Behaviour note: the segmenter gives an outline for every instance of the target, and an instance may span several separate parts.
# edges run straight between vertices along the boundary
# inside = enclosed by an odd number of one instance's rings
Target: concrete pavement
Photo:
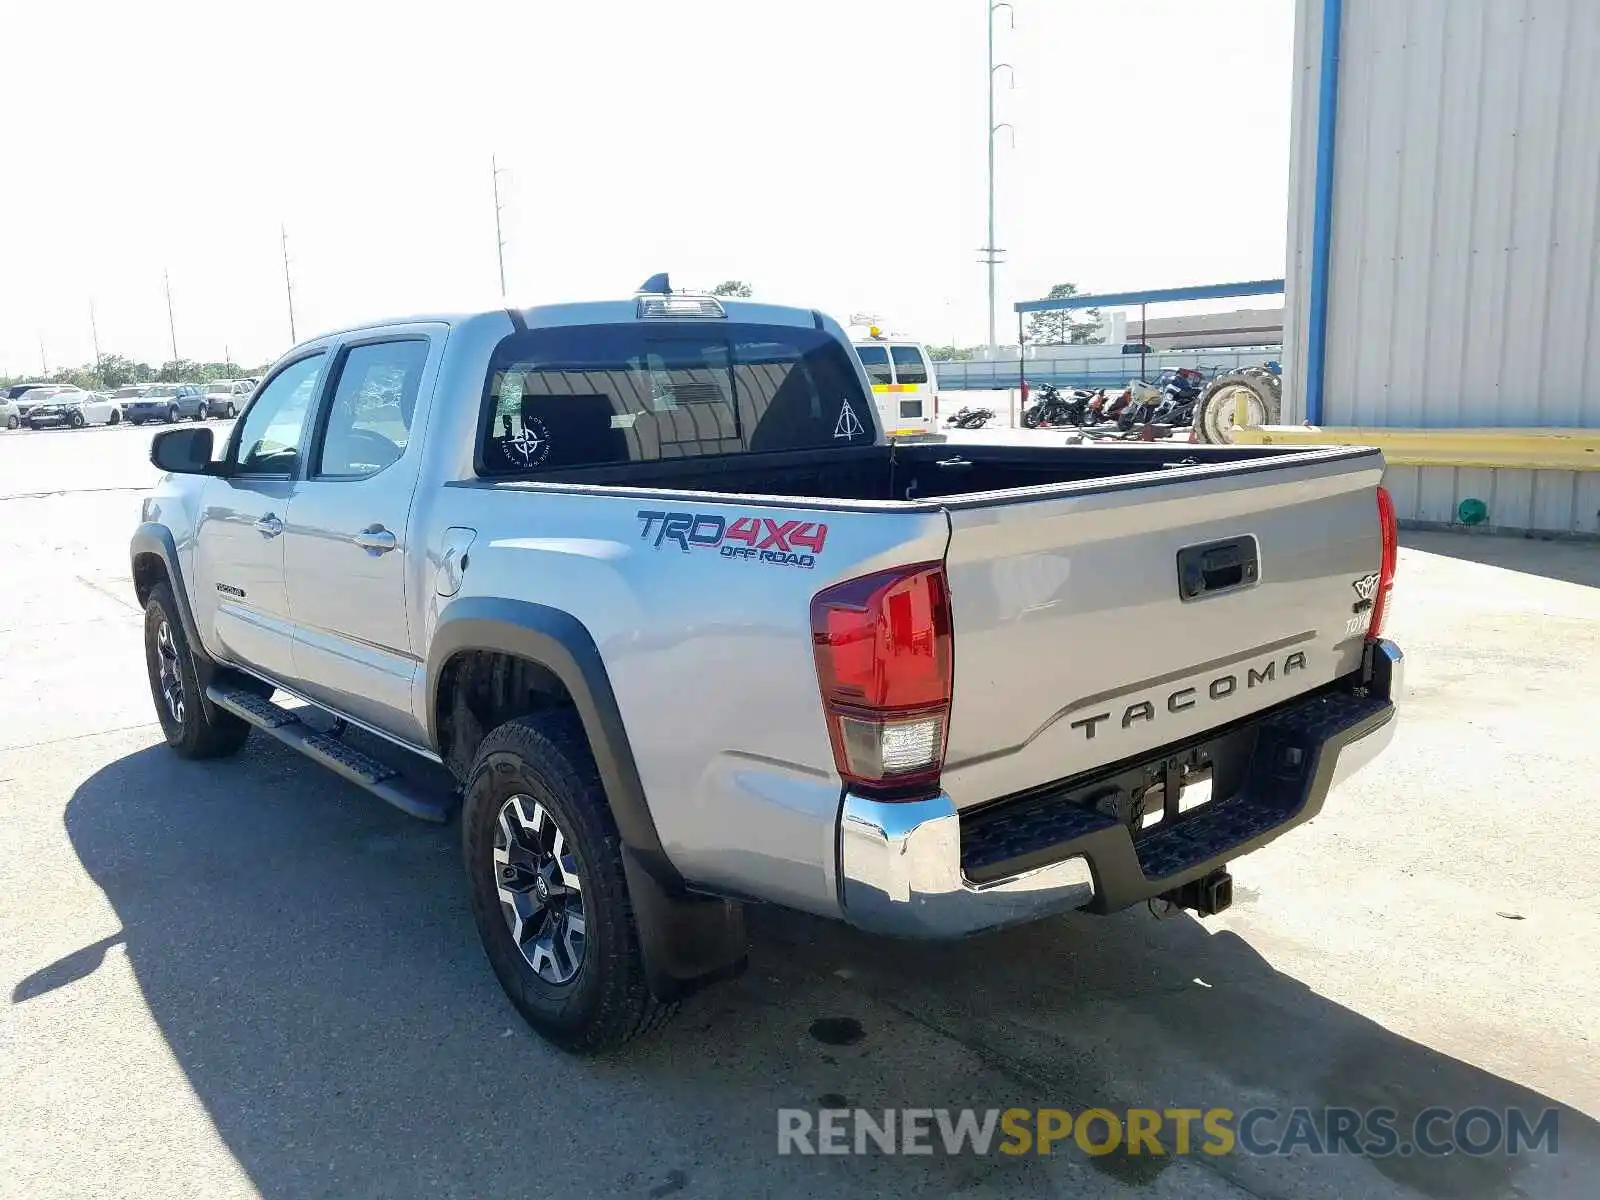
[[[1590,1196],[1600,1158],[1600,1073],[1594,1001],[1600,986],[1600,817],[1587,792],[1600,767],[1600,554],[1593,547],[1428,534],[1406,537],[1391,630],[1410,658],[1404,723],[1390,754],[1340,790],[1316,822],[1238,864],[1236,906],[1221,918],[1069,917],[953,945],[894,944],[792,913],[753,911],[750,972],[697,998],[661,1033],[604,1062],[569,1060],[532,1037],[503,998],[478,948],[461,885],[456,829],[419,825],[261,737],[233,761],[188,764],[166,751],[153,717],[126,557],[149,429],[0,435],[0,905],[0,1194],[19,1196],[787,1196],[989,1196],[1055,1194],[1167,1197]],[[1393,1107],[1405,1120],[1430,1104],[1560,1110],[1558,1155],[1093,1157],[1068,1147],[1048,1157],[778,1157],[778,1107]]]

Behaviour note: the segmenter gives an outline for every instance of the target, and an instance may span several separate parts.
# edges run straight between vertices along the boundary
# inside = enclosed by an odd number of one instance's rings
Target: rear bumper
[[[1125,824],[1084,805],[1030,801],[982,822],[965,823],[947,794],[911,803],[880,802],[847,793],[841,817],[839,841],[841,898],[846,921],[870,931],[925,938],[957,937],[1073,909],[1107,913],[1160,895],[1250,852],[1318,814],[1330,789],[1376,757],[1394,737],[1404,658],[1393,642],[1378,642],[1369,654],[1364,687],[1304,697],[1260,716],[1247,769],[1236,790],[1135,837]]]

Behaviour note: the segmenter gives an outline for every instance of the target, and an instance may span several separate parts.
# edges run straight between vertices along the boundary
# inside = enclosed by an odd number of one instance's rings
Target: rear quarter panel
[[[655,823],[668,855],[687,880],[725,892],[751,895],[825,914],[837,913],[836,824],[842,791],[824,724],[810,638],[810,601],[817,591],[838,581],[897,564],[942,558],[948,541],[948,520],[943,512],[823,509],[757,498],[596,489],[565,490],[549,485],[502,482],[453,485],[442,489],[428,523],[438,536],[451,525],[477,529],[461,594],[525,599],[571,613],[585,624],[605,663]],[[744,519],[756,525],[763,540],[786,528],[822,540],[820,552],[792,546],[810,565],[745,556],[741,540],[712,536]],[[679,514],[698,521],[699,546],[664,537],[661,515]],[[443,602],[436,597],[427,614],[428,641]]]

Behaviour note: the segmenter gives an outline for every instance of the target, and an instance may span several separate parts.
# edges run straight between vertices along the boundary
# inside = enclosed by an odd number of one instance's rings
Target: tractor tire
[[[1277,424],[1281,418],[1281,386],[1271,374],[1260,368],[1248,368],[1217,377],[1207,387],[1196,406],[1193,425],[1200,441],[1207,444],[1231,444],[1234,414],[1233,410],[1239,389],[1245,390],[1249,422],[1253,425]]]

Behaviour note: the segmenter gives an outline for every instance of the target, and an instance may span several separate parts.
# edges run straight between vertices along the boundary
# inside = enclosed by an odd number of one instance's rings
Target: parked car
[[[19,417],[25,418],[30,408],[55,392],[67,389],[70,385],[55,384],[46,382],[36,382],[11,385],[5,389],[5,396],[16,404]]]
[[[204,397],[207,416],[228,419],[235,417],[248,400],[254,385],[247,380],[220,380],[209,383]]]
[[[28,426],[36,430],[53,426],[81,428],[87,425],[116,425],[121,419],[120,405],[105,393],[86,392],[79,389],[67,389],[56,392],[31,407],[26,419]]]
[[[0,427],[10,430],[15,430],[21,425],[22,419],[16,403],[5,395],[0,394]]]
[[[197,384],[154,384],[139,397],[126,403],[123,413],[126,419],[135,425],[150,421],[174,422],[181,417],[199,421],[205,417],[205,397],[203,388]]]
[[[299,344],[270,371],[218,459],[210,426],[160,432],[150,453],[161,472],[129,547],[152,699],[167,744],[187,759],[234,755],[252,732],[275,738],[416,817],[459,821],[469,906],[489,961],[515,1007],[543,1037],[572,1052],[599,1053],[659,1024],[683,995],[742,970],[746,956],[742,903],[766,900],[886,934],[948,939],[1071,910],[1105,914],[1158,898],[1208,916],[1232,903],[1231,863],[1318,815],[1332,790],[1393,738],[1405,663],[1384,632],[1398,552],[1395,516],[1377,449],[1135,444],[1104,447],[891,443],[844,329],[813,310],[671,293],[658,276],[634,299],[375,324]],[[398,749],[382,761],[324,725],[319,708],[342,730],[367,729]],[[1106,613],[1140,613],[1135,636],[1107,639]],[[311,704],[297,711],[272,702],[276,689]]]

